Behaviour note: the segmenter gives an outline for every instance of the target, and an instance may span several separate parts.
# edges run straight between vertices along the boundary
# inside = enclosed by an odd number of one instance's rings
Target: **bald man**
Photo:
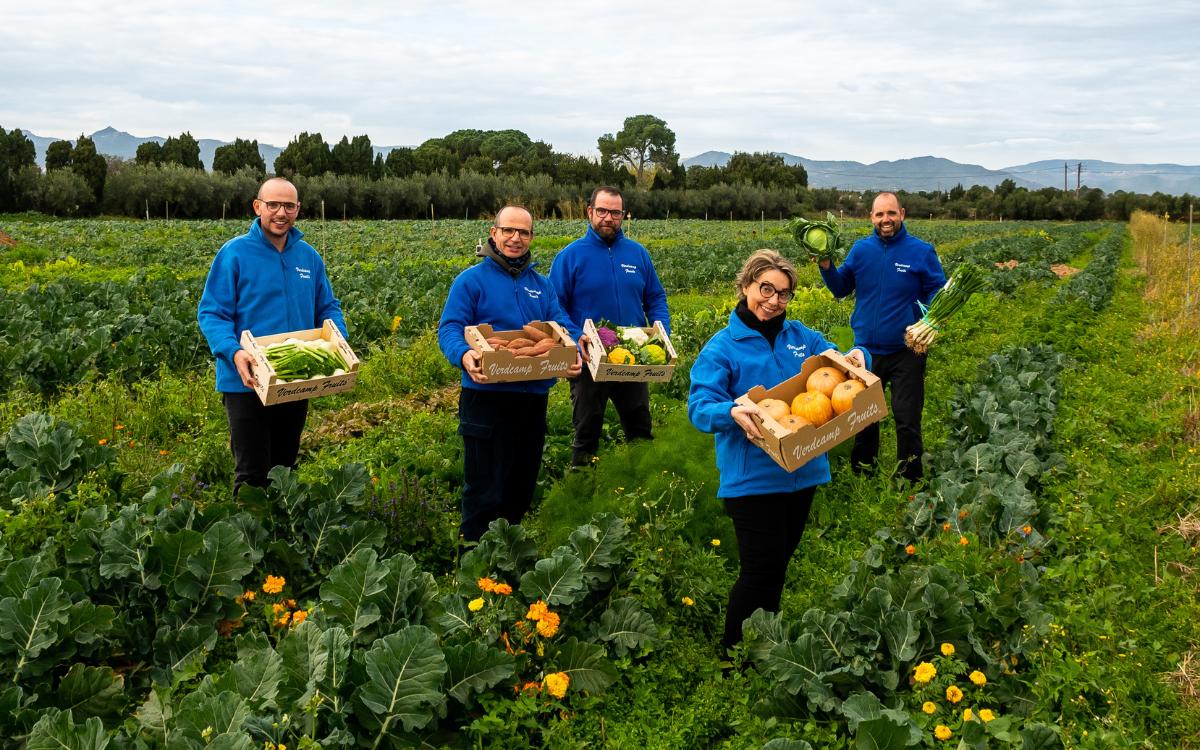
[[[918,302],[927,306],[946,281],[942,267],[933,246],[909,234],[903,223],[905,213],[897,194],[882,191],[874,200],[871,215],[874,233],[855,243],[841,267],[835,267],[827,260],[819,263],[822,280],[838,299],[857,291],[855,307],[851,320],[856,345],[865,348],[871,355],[871,369],[891,391],[891,410],[896,425],[897,457],[902,477],[914,482],[922,477],[923,442],[921,433],[926,356],[907,349],[904,338],[906,329],[922,317]],[[856,472],[873,471],[878,457],[880,434],[879,423],[874,423],[856,435],[851,457],[852,466]]]
[[[542,462],[549,391],[556,378],[492,384],[480,366],[480,356],[465,340],[465,326],[488,324],[498,331],[518,330],[532,321],[556,321],[577,342],[581,332],[563,310],[549,279],[535,271],[529,248],[533,237],[533,217],[521,206],[506,206],[498,212],[487,243],[478,250],[483,260],[460,274],[452,284],[438,328],[439,346],[449,361],[463,372],[458,416],[464,447],[464,478],[460,534],[462,541],[477,542],[493,521],[502,518],[514,525],[520,523],[531,504]],[[581,371],[582,361],[578,354],[566,377],[577,377]]]
[[[228,241],[215,256],[196,315],[216,362],[216,389],[221,392],[230,427],[230,444],[234,459],[234,497],[244,483],[265,488],[269,483],[268,474],[274,466],[295,466],[308,408],[307,400],[264,406],[256,393],[250,355],[241,347],[240,336],[246,330],[260,336],[321,327],[324,320],[331,319],[345,337],[347,330],[338,299],[333,295],[322,258],[294,226],[300,205],[296,188],[285,178],[272,178],[263,183],[253,204],[257,216],[248,233]]]

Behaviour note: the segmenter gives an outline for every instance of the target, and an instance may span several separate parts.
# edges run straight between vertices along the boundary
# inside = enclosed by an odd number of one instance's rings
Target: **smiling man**
[[[491,384],[480,366],[480,355],[465,341],[465,327],[487,324],[497,331],[515,331],[534,321],[556,321],[575,340],[580,331],[563,312],[549,280],[535,271],[529,248],[533,237],[533,219],[527,208],[507,205],[498,212],[488,240],[476,253],[484,259],[459,275],[451,286],[438,329],[439,346],[449,361],[463,371],[458,415],[464,447],[464,478],[460,535],[463,541],[477,542],[493,520],[504,518],[511,524],[519,524],[530,506],[542,461],[549,391],[556,378]],[[583,363],[578,354],[566,376],[577,377]]]
[[[660,320],[669,336],[671,326],[666,294],[645,248],[624,235],[621,227],[625,213],[622,193],[616,187],[604,186],[593,191],[588,208],[589,226],[585,236],[564,248],[553,261],[550,277],[563,308],[579,328],[590,318],[598,325],[602,319],[623,327],[646,327]],[[572,466],[587,466],[597,452],[607,404],[611,400],[620,419],[626,440],[652,439],[648,382],[595,382],[587,369],[571,383],[575,436],[572,446]],[[585,336],[580,344],[590,345]]]
[[[891,391],[891,407],[896,426],[897,457],[903,477],[915,482],[922,477],[923,442],[921,433],[926,355],[918,355],[907,348],[904,339],[906,328],[922,317],[918,303],[928,305],[946,281],[942,267],[933,246],[909,234],[904,225],[905,212],[894,192],[881,192],[873,201],[871,217],[875,232],[855,243],[841,267],[833,267],[829,261],[820,261],[820,272],[826,285],[835,296],[841,298],[857,291],[851,323],[855,336],[855,345],[866,349],[872,356],[871,369]],[[851,458],[854,471],[873,470],[879,451],[879,425],[875,422],[856,435]]]
[[[322,258],[294,226],[300,206],[296,189],[286,178],[272,178],[263,183],[253,204],[257,216],[248,233],[227,242],[214,258],[198,308],[197,319],[216,359],[216,388],[221,392],[230,427],[230,444],[235,462],[234,496],[243,484],[264,487],[269,483],[268,472],[275,466],[295,466],[308,408],[307,400],[264,406],[256,393],[250,355],[240,345],[241,332],[249,330],[257,337],[318,327],[330,318],[345,337],[347,330],[338,299],[333,295]]]

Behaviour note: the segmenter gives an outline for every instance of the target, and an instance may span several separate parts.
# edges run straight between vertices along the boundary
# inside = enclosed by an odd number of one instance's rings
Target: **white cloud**
[[[932,154],[997,167],[1070,153],[1096,158],[1200,163],[1200,145],[1192,135],[1200,104],[1200,60],[1193,52],[1200,6],[1185,2],[1138,6],[1115,2],[882,2],[851,6],[757,0],[733,4],[716,2],[502,3],[463,0],[459,2],[234,4],[229,2],[73,2],[58,0],[21,4],[5,0],[6,64],[10,71],[0,101],[0,124],[66,138],[109,125],[141,135],[167,135],[188,130],[198,137],[247,137],[281,145],[299,131],[319,131],[330,141],[366,132],[376,144],[414,144],[459,128],[517,128],[571,152],[593,152],[597,135],[618,130],[625,116],[651,111],[671,123],[685,156],[707,150],[768,149],[817,158],[874,161]]]

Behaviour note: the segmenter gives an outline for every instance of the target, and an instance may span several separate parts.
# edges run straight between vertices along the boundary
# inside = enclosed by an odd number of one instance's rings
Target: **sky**
[[[595,155],[597,136],[619,131],[625,117],[649,113],[668,121],[684,158],[710,150],[780,151],[812,159],[870,162],[932,155],[996,169],[1043,159],[1087,159],[1131,163],[1200,164],[1200,2],[1056,2],[1052,0],[814,3],[756,1],[462,2],[253,3],[199,2],[0,0],[6,74],[0,84],[0,125],[64,139],[110,126],[141,136],[166,136],[188,131],[198,138],[252,138],[281,147],[299,131],[320,132],[329,143],[366,132],[375,145],[413,145],[460,128],[519,129],[561,151]]]

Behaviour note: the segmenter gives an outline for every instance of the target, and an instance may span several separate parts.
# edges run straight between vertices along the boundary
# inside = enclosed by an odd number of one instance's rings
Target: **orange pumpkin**
[[[803,417],[815,426],[819,428],[833,417],[833,409],[829,398],[819,391],[809,391],[797,396],[793,401],[791,407],[793,414]]]
[[[854,398],[857,394],[866,388],[860,381],[854,380],[848,380],[835,387],[831,400],[832,409],[836,415],[840,415],[848,410],[852,407]]]
[[[790,414],[782,419],[780,423],[783,427],[794,433],[800,430],[802,427],[811,424],[808,420],[801,416],[793,414]]]
[[[790,415],[790,411],[786,402],[776,399],[765,399],[757,404],[759,408],[777,422],[782,422],[783,419]]]
[[[822,367],[811,374],[807,381],[806,388],[807,391],[816,391],[823,394],[828,398],[832,397],[833,390],[838,385],[846,381],[846,376],[840,371],[832,367]]]

